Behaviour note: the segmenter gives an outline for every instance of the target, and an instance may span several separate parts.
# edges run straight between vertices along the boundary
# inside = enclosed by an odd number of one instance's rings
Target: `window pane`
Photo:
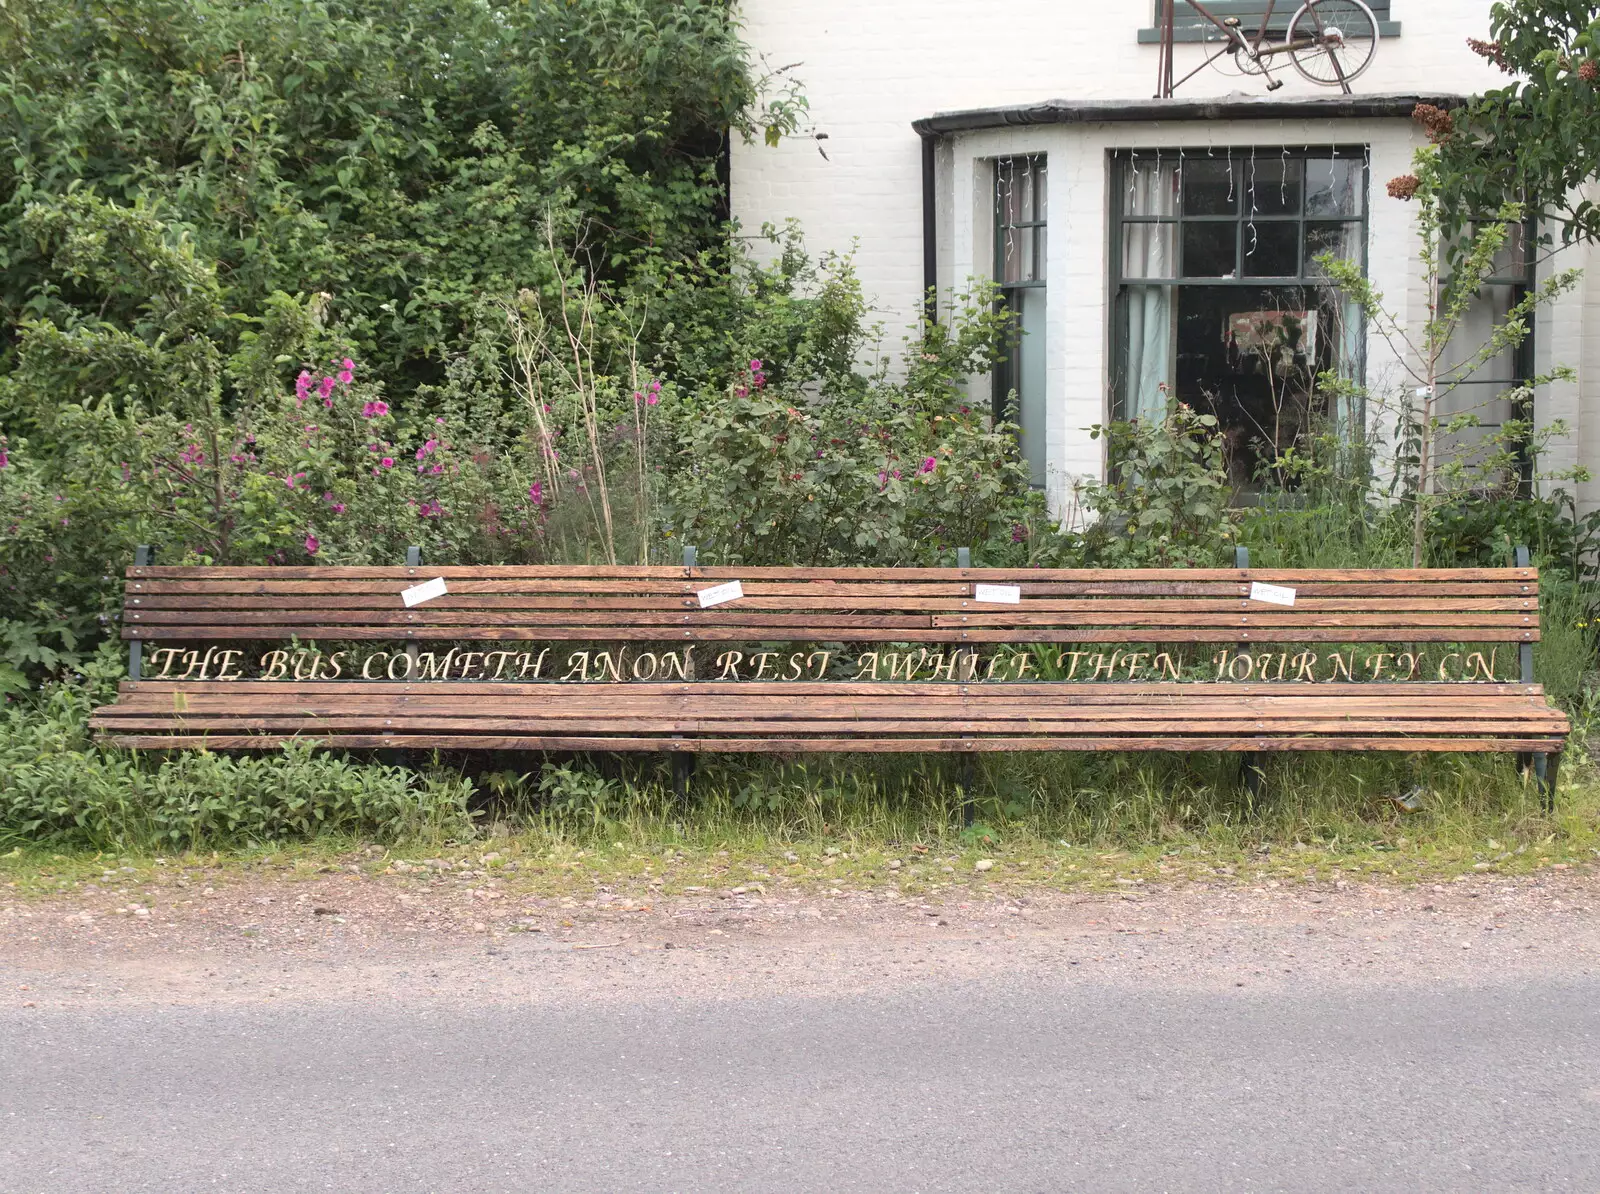
[[[1250,183],[1246,213],[1270,215],[1278,214],[1298,215],[1300,211],[1304,163],[1301,159],[1282,157],[1263,157],[1250,162]]]
[[[1033,186],[1032,191],[1032,203],[1030,219],[1041,222],[1046,219],[1047,196],[1047,167],[1046,161],[1043,157],[1032,159]]]
[[[1234,277],[1236,265],[1236,239],[1239,226],[1231,221],[1184,223],[1183,228],[1183,277]]]
[[[1016,383],[1018,390],[1018,420],[1021,426],[1020,447],[1023,458],[1028,462],[1031,485],[1042,487],[1045,483],[1046,465],[1046,290],[1040,286],[1019,291],[1018,300],[1022,338],[1017,353]]]
[[[1494,278],[1522,282],[1526,280],[1527,267],[1524,243],[1524,226],[1518,222],[1507,225],[1505,241],[1494,256],[1490,276]]]
[[[1329,159],[1309,159],[1305,162],[1306,182],[1306,215],[1311,216],[1360,216],[1363,212],[1365,185],[1365,165],[1359,158],[1333,158]]]
[[[1123,213],[1132,216],[1175,216],[1177,212],[1178,174],[1176,160],[1134,156],[1126,161],[1124,168]]]
[[[1360,231],[1362,226],[1357,223],[1306,223],[1305,267],[1308,277],[1325,277],[1326,273],[1315,260],[1319,255],[1330,254],[1348,261],[1359,263],[1361,255]]]
[[[1034,245],[1035,229],[1030,227],[1016,228],[1002,228],[1001,261],[1002,265],[1000,282],[1011,283],[1034,280]]]
[[[1244,226],[1242,236],[1243,268],[1245,276],[1297,278],[1299,269],[1299,223],[1294,221],[1257,221]]]
[[[1129,286],[1121,294],[1120,330],[1123,340],[1118,353],[1119,370],[1118,393],[1120,418],[1160,418],[1165,411],[1167,392],[1162,388],[1172,386],[1174,362],[1173,286]]]
[[[1188,215],[1209,215],[1230,214],[1237,211],[1242,190],[1239,164],[1224,157],[1213,160],[1205,158],[1190,158],[1185,161],[1181,171],[1183,214]]]
[[[1193,285],[1178,287],[1176,378],[1178,397],[1198,409],[1216,416],[1230,445],[1229,462],[1231,481],[1239,494],[1254,490],[1259,470],[1315,429],[1317,420],[1331,413],[1315,382],[1321,370],[1341,368],[1343,344],[1336,333],[1336,297],[1327,288],[1291,286]]]
[[[1479,365],[1469,374],[1464,367],[1472,362],[1478,349],[1490,340],[1519,297],[1519,287],[1513,284],[1488,284],[1472,299],[1456,332],[1445,348],[1443,383],[1439,386],[1438,416],[1447,421],[1468,416],[1478,424],[1445,431],[1440,437],[1441,452],[1461,458],[1463,463],[1482,465],[1494,447],[1492,440],[1499,428],[1515,415],[1514,404],[1506,395],[1517,384],[1518,352],[1510,347]]]
[[[1176,263],[1174,250],[1176,225],[1157,223],[1123,223],[1122,276],[1126,278],[1167,278],[1176,276]]]

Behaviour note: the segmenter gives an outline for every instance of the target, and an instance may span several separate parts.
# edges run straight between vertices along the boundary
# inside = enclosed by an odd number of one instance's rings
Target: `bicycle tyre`
[[[1352,81],[1366,70],[1375,56],[1378,36],[1377,19],[1363,0],[1306,0],[1294,15],[1288,27],[1287,42],[1292,45],[1302,40],[1313,41],[1314,45],[1290,52],[1291,62],[1302,76],[1316,85],[1335,86]],[[1339,35],[1337,45],[1325,40],[1327,34],[1335,30]]]

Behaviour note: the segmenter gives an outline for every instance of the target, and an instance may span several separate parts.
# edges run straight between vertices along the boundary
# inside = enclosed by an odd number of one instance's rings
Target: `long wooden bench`
[[[92,725],[114,744],[139,748],[260,748],[298,737],[341,748],[708,752],[1285,751],[1517,752],[1550,790],[1569,724],[1532,680],[1532,644],[1539,637],[1538,574],[1522,560],[1514,568],[1330,571],[1229,570],[1014,570],[977,568],[571,567],[160,567],[141,562],[128,570],[122,634],[131,644],[130,674],[114,704],[96,710]],[[407,608],[401,592],[438,578],[448,592]],[[735,580],[744,595],[703,609],[701,592]]]

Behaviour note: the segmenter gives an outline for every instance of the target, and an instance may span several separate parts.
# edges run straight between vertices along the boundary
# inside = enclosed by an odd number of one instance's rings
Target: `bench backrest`
[[[949,568],[603,567],[136,567],[129,568],[122,636],[133,642],[239,640],[455,640],[899,642],[957,644],[1097,643],[1534,642],[1539,638],[1538,579],[1535,568],[1336,570],[1080,570]],[[434,578],[444,578],[448,593],[407,609],[400,592]],[[738,579],[743,598],[701,609],[700,590]],[[1251,598],[1253,583],[1293,589],[1293,605]],[[978,601],[977,585],[1016,586],[1015,601]]]

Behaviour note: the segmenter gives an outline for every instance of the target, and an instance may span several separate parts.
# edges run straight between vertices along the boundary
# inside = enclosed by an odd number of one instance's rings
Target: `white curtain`
[[[1171,285],[1137,285],[1137,278],[1164,279],[1176,276],[1175,239],[1177,224],[1125,222],[1122,229],[1122,277],[1129,282],[1126,293],[1127,374],[1125,378],[1125,418],[1161,418],[1165,411],[1166,396],[1161,387],[1174,385],[1174,330]],[[1175,216],[1178,178],[1177,161],[1135,160],[1128,163],[1123,209],[1128,216]]]

